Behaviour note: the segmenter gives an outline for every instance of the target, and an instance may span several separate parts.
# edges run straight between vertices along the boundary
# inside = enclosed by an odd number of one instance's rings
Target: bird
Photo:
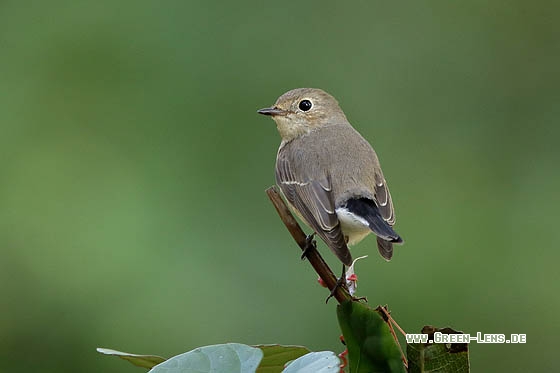
[[[375,234],[379,253],[387,262],[393,257],[393,244],[403,244],[403,239],[393,228],[396,219],[392,199],[376,153],[368,142],[350,124],[335,98],[323,90],[315,88],[298,88],[289,91],[280,96],[272,107],[264,108],[256,111],[260,114],[272,117],[276,124],[281,140],[277,155],[275,170],[276,182],[288,204],[300,219],[314,231],[326,244],[344,266],[351,266],[353,262],[349,247],[358,243],[370,233]]]

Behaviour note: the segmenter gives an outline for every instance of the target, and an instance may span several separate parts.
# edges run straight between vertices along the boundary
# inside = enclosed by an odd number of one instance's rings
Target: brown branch
[[[377,306],[376,311],[380,313],[385,320],[395,341],[398,346],[401,353],[401,358],[406,368],[408,369],[408,362],[405,354],[396,334],[394,330],[393,325],[395,325],[402,335],[406,337],[406,333],[404,331],[392,317],[389,312],[387,306]]]
[[[341,286],[336,286],[338,280],[330,268],[323,259],[314,246],[306,251],[306,257],[316,272],[332,293],[334,288],[334,298],[340,303],[351,299],[351,297],[345,288]],[[307,237],[279,194],[277,188],[273,186],[266,190],[267,195],[273,204],[286,227],[303,252],[307,246]]]

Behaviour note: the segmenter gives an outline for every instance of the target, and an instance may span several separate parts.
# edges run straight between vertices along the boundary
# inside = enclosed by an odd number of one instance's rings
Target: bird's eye
[[[299,109],[303,111],[308,111],[312,108],[312,104],[311,101],[307,100],[303,100],[299,102]]]

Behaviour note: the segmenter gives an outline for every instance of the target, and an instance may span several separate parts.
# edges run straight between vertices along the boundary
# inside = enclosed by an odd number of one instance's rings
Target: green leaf
[[[120,358],[128,361],[134,365],[141,367],[147,368],[151,368],[165,361],[166,359],[162,357],[154,355],[140,355],[128,353],[110,349],[102,348],[97,348],[97,351],[102,354],[116,356]]]
[[[235,373],[254,373],[256,370],[263,356],[263,352],[258,348],[236,343],[223,344],[201,347],[188,352],[173,357],[151,369],[149,373],[216,373],[220,372]]]
[[[340,373],[340,360],[334,352],[326,351],[320,352],[311,352],[295,360],[288,365],[285,370],[281,371],[284,373]]]
[[[287,363],[300,357],[310,352],[310,350],[305,347],[299,346],[266,345],[258,345],[253,347],[259,348],[264,352],[264,356],[257,370],[257,373],[278,373],[282,371]]]
[[[337,313],[339,324],[343,334],[348,350],[348,357],[350,372],[355,373],[364,372],[368,373],[377,372],[406,372],[402,359],[400,350],[385,320],[381,315],[379,311],[373,309],[362,303],[354,301],[347,301],[337,306]]]
[[[431,372],[446,373],[448,372],[452,373],[456,372],[463,373],[470,372],[469,364],[468,343],[427,343],[419,343],[407,344],[407,354],[409,366],[409,373]],[[428,340],[434,340],[434,333],[439,332],[445,334],[463,334],[450,328],[439,329],[432,326],[424,326],[422,330],[422,334],[428,334]]]

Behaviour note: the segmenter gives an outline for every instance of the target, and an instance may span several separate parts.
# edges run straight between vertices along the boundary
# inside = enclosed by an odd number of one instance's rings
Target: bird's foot
[[[306,245],[301,255],[301,260],[305,260],[309,251],[317,249],[316,248],[316,241],[314,240],[315,232],[306,237]]]
[[[325,303],[329,303],[327,302],[334,296],[336,292],[339,287],[347,288],[346,285],[346,277],[345,270],[346,268],[344,264],[342,267],[342,274],[338,279],[334,287],[331,291],[329,296],[326,298]]]
[[[330,298],[334,297],[335,294],[339,287],[346,287],[346,283],[344,275],[337,280],[337,281],[334,288],[331,291],[328,297],[326,298],[325,303],[329,303],[327,302],[331,299]]]
[[[356,297],[352,296],[352,301],[359,302],[364,301],[362,302],[366,303],[368,302],[367,297],[363,296],[365,297]]]

